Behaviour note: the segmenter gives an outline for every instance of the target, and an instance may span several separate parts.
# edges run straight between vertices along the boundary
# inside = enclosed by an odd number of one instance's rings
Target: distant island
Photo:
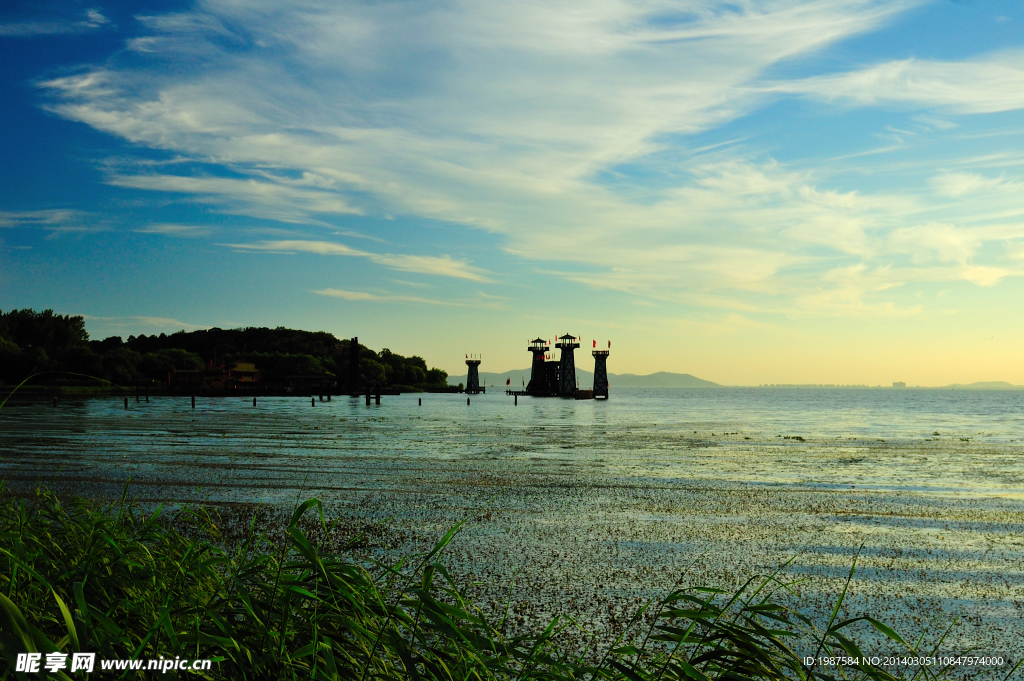
[[[0,383],[15,385],[30,375],[38,374],[31,385],[73,389],[108,384],[189,392],[212,393],[229,391],[307,393],[326,388],[357,388],[369,384],[397,391],[450,391],[445,370],[430,368],[420,356],[404,357],[385,348],[376,352],[349,339],[339,339],[330,333],[278,328],[211,329],[167,334],[90,339],[82,317],[25,309],[0,312]]]

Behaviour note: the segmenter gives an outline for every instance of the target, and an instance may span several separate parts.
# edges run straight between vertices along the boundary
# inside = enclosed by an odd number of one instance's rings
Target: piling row
[[[373,399],[375,405],[381,405],[381,394],[368,391],[365,395],[365,403],[368,407]],[[326,399],[321,395],[319,396],[319,402],[332,402],[331,395],[327,395]],[[129,406],[129,397],[123,397],[123,406],[124,410],[128,410]],[[196,409],[196,395],[191,395],[191,409]],[[53,408],[58,408],[58,397],[54,396],[52,400],[52,404]],[[315,407],[317,403],[318,398],[311,396],[311,406]],[[258,403],[257,397],[252,397],[252,406],[256,407]],[[518,406],[518,395],[514,396],[514,405]],[[136,402],[141,403],[141,395],[136,395]],[[467,396],[467,406],[471,405],[471,398]],[[418,398],[417,405],[422,406],[422,398]],[[150,402],[148,393],[145,397],[146,404]]]

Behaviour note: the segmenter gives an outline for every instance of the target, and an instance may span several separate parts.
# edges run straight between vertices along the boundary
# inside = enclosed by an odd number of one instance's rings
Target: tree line
[[[169,334],[128,336],[127,341],[116,335],[102,340],[90,340],[82,316],[56,314],[51,310],[22,309],[0,312],[0,381],[16,384],[31,374],[41,374],[32,382],[54,385],[88,384],[98,378],[123,386],[142,384],[163,385],[171,372],[225,366],[237,361],[252,362],[261,373],[261,381],[272,384],[292,375],[322,374],[335,377],[339,386],[373,383],[395,388],[430,390],[447,388],[447,372],[428,367],[424,359],[417,356],[405,357],[385,348],[377,352],[358,344],[358,374],[352,375],[351,339],[339,339],[327,332],[314,332],[283,328],[250,327],[239,329],[210,329]]]

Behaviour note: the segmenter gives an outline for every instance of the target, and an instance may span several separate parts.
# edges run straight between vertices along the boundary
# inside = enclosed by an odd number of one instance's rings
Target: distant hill
[[[976,382],[969,384],[953,384],[942,387],[946,389],[984,390],[1013,390],[1024,389],[1024,386],[1019,386],[1003,381],[990,381],[986,382]]]
[[[657,372],[649,375],[619,374],[609,374],[609,383],[614,386],[625,387],[683,387],[687,388],[698,387],[722,387],[716,383],[698,378],[688,374],[682,374],[667,372]]]
[[[632,374],[617,374],[609,373],[609,384],[611,388],[624,387],[720,387],[718,384],[695,377],[689,374],[681,374],[666,372],[658,372],[653,374],[640,376]],[[531,370],[527,368],[499,373],[495,372],[480,372],[480,382],[490,386],[505,387],[507,379],[511,379],[511,386],[521,389],[530,379]],[[593,373],[582,369],[577,369],[578,385],[588,389],[593,383]],[[449,384],[455,385],[466,382],[466,373],[448,377]]]

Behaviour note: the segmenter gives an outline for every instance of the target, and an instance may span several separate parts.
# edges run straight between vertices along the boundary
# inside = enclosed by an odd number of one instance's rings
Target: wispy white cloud
[[[382,295],[365,292],[344,290],[331,288],[316,290],[312,292],[320,295],[348,300],[349,301],[394,303],[398,302],[405,303],[418,303],[438,305],[450,305],[455,304],[449,301],[439,300],[413,296],[389,295]]]
[[[15,211],[0,211],[0,227],[56,227],[77,220],[82,215],[78,211],[66,209],[47,209],[45,210]]]
[[[953,198],[969,195],[980,191],[995,190],[1001,190],[1013,192],[1019,196],[1019,192],[1024,188],[1024,183],[1008,181],[1005,177],[990,178],[976,173],[952,172],[935,176],[931,180],[931,184],[935,191],[942,196]]]
[[[828,4],[774,0],[722,8],[713,3],[633,3],[605,0],[580,13],[567,4],[471,3],[406,12],[386,4],[310,4],[303,12],[211,1],[202,11],[147,19],[167,51],[204,57],[205,68],[182,76],[109,68],[48,81],[42,85],[60,95],[55,111],[136,142],[242,166],[293,169],[324,179],[336,192],[371,191],[383,209],[423,214],[509,232],[518,226],[502,210],[510,200],[578,191],[594,171],[653,151],[659,134],[703,130],[750,110],[759,101],[748,81],[774,62],[871,28],[914,3],[843,0]],[[203,193],[249,191],[238,183],[207,181],[200,187],[167,177],[114,180],[128,186]],[[233,54],[217,46],[231,24],[255,46],[270,47]],[[423,83],[417,88],[388,88],[370,74],[390,73],[388,81]],[[315,195],[298,196],[318,212]],[[399,47],[393,53],[380,49],[383,43]],[[304,77],[285,77],[284,67]]]
[[[139,233],[156,234],[186,238],[197,238],[210,235],[212,231],[209,227],[200,225],[190,225],[170,223],[154,223],[134,230]]]
[[[949,130],[959,127],[957,123],[938,117],[926,114],[920,114],[913,117],[913,120],[922,126],[926,129]]]
[[[954,225],[939,223],[929,223],[894,229],[889,236],[889,251],[909,253],[917,264],[932,261],[965,263],[975,254],[985,239],[976,231],[959,228]]]
[[[313,253],[321,255],[334,255],[368,257],[372,254],[347,247],[342,244],[333,242],[302,240],[266,240],[254,243],[221,244],[238,250],[254,252],[259,251],[282,253],[291,253],[300,252]]]
[[[1001,280],[1009,276],[1024,276],[1024,272],[1020,270],[1014,271],[1006,268],[981,265],[971,265],[963,267],[960,273],[962,279],[981,286],[993,286]]]
[[[266,182],[253,179],[240,179],[216,177],[192,177],[176,175],[156,174],[152,175],[113,175],[106,180],[114,186],[188,194],[192,199],[200,202],[221,204],[225,212],[259,216],[285,222],[308,223],[309,213],[358,214],[362,211],[349,205],[344,198],[336,194],[290,186],[286,183]]]
[[[768,89],[774,92],[798,93],[832,101],[843,101],[862,106],[897,104],[939,109],[962,114],[992,113],[1024,108],[1024,52],[1010,52],[966,61],[936,61],[911,59],[887,62],[856,71],[815,77],[771,85]]]
[[[88,9],[82,17],[77,20],[72,19],[53,21],[49,20],[0,23],[0,36],[17,37],[25,37],[86,32],[111,25],[109,19],[96,9]]]
[[[311,291],[316,294],[356,302],[385,303],[408,303],[458,307],[486,307],[493,308],[497,307],[496,302],[484,300],[434,299],[424,297],[387,294],[380,294],[361,291],[355,291],[331,288]]]
[[[792,314],[816,315],[825,310],[850,316],[870,316],[875,317],[906,316],[918,314],[923,310],[920,305],[903,307],[887,300],[866,300],[876,294],[905,285],[904,273],[894,272],[891,267],[870,267],[864,263],[833,268],[820,276],[820,286],[802,292],[796,296],[796,308]]]
[[[242,244],[222,244],[240,251],[258,251],[282,253],[302,252],[323,255],[335,255],[365,258],[375,263],[394,270],[450,277],[481,282],[491,281],[486,275],[486,271],[446,255],[442,256],[429,256],[398,254],[380,254],[357,250],[336,242],[305,240],[266,240],[261,242]]]
[[[425,288],[430,289],[435,287],[432,285],[420,282],[414,282],[405,280],[395,279],[390,279],[391,283],[396,283],[401,285],[416,288]]]
[[[481,282],[488,282],[492,280],[486,276],[486,271],[480,268],[474,267],[463,261],[456,260],[447,255],[438,257],[430,256],[406,255],[375,254],[368,256],[373,262],[392,269],[409,272],[451,277]]]
[[[102,228],[88,212],[72,209],[42,209],[40,210],[10,211],[0,210],[0,228],[36,228],[55,233],[63,232],[95,231]]]
[[[726,3],[709,0],[595,0],[582,12],[575,3],[455,2],[443,5],[309,1],[301,7],[209,0],[193,11],[144,19],[152,34],[131,44],[133,59],[46,81],[51,111],[138,144],[225,169],[225,177],[121,167],[111,169],[108,181],[116,186],[176,193],[228,212],[315,226],[341,214],[410,215],[463,224],[498,234],[506,253],[538,261],[566,278],[655,300],[787,313],[854,314],[885,302],[875,300],[911,283],[941,278],[990,284],[998,271],[1015,277],[1016,268],[979,260],[989,244],[1017,237],[989,226],[1014,223],[1009,191],[985,213],[973,198],[1013,186],[1012,168],[993,185],[978,169],[958,168],[914,189],[856,191],[831,185],[826,169],[797,171],[741,144],[686,149],[686,135],[715,129],[783,96],[800,96],[858,106],[901,106],[920,114],[915,122],[887,132],[886,151],[921,131],[954,131],[952,116],[1018,109],[1024,101],[1021,61],[1013,54],[988,55],[966,62],[892,61],[849,72],[785,81],[765,79],[770,68],[807,58],[829,44],[878,28],[921,2],[766,0]],[[360,257],[395,270],[487,282],[488,272],[451,257],[372,253],[329,241],[284,238],[231,248]],[[624,179],[627,166],[659,181],[640,190]]]

